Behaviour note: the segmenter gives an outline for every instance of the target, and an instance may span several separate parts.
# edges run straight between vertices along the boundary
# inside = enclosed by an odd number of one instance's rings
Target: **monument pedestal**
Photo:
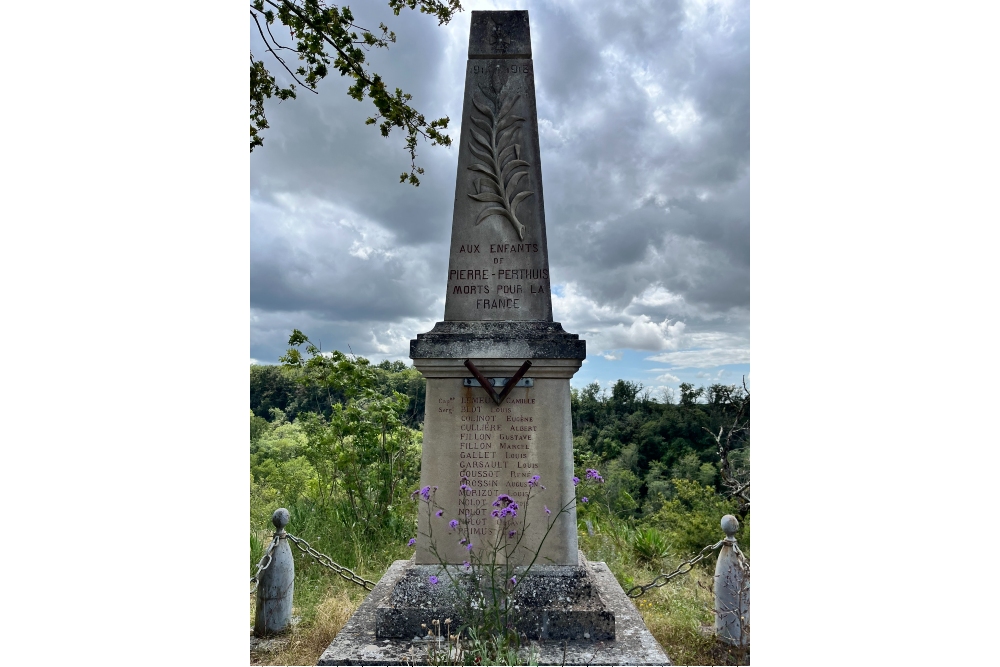
[[[522,566],[534,560],[540,565],[578,565],[574,496],[571,413],[569,380],[583,362],[579,359],[500,358],[483,356],[515,341],[456,341],[455,349],[480,354],[447,358],[421,358],[414,354],[414,364],[427,380],[424,450],[421,465],[421,487],[434,487],[433,508],[442,508],[442,514],[428,512],[423,504],[419,510],[416,563],[430,565],[445,563],[458,565],[475,557],[489,563],[497,530],[524,529],[516,548],[499,558]],[[526,374],[499,405],[464,364],[468,358],[482,375],[499,385],[512,378],[526,360],[533,362]],[[499,494],[506,494],[519,504],[517,521],[512,525],[503,524],[491,515]],[[528,480],[539,475],[539,485],[529,487]],[[448,526],[452,519],[462,523],[456,530]],[[531,343],[519,342],[524,349]]]
[[[511,601],[513,625],[518,634],[533,640],[615,640],[615,616],[602,595],[591,565],[580,553],[578,565],[535,565],[527,576],[523,575],[524,567],[514,568],[520,583]],[[477,598],[477,586],[489,597],[489,577],[481,573],[482,581],[476,581],[471,573],[463,566],[447,566],[447,575],[442,566],[418,565],[412,561],[407,561],[390,593],[376,608],[376,639],[412,639],[424,636],[434,620],[451,619],[451,630],[455,632],[474,617],[476,611],[468,607],[467,601]],[[433,574],[442,582],[432,586],[428,581]],[[461,592],[449,583],[453,579],[459,583]]]
[[[614,615],[615,640],[588,638],[530,640],[520,652],[526,660],[532,652],[537,665],[627,665],[646,666],[671,664],[668,657],[644,624],[636,608],[603,562],[586,562],[595,594],[604,602],[607,613]],[[377,629],[380,610],[391,608],[393,593],[398,590],[407,573],[416,571],[412,560],[401,560],[394,563],[319,659],[318,665],[384,665],[401,664],[422,665],[429,664],[428,657],[433,650],[445,650],[444,642],[426,636],[426,629],[420,628],[420,634],[402,638],[379,638]],[[428,607],[425,618],[442,622],[446,619]],[[430,621],[422,621],[431,627]]]

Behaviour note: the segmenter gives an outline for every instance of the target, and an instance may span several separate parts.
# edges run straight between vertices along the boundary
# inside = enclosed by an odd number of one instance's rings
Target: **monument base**
[[[521,650],[526,658],[531,651],[540,665],[670,665],[669,658],[643,623],[641,617],[604,562],[586,562],[580,567],[566,566],[564,584],[556,584],[556,570],[548,572],[549,581],[542,575],[536,588],[541,598],[561,588],[583,594],[590,588],[590,603],[573,598],[560,610],[556,604],[549,604],[550,611],[561,611],[564,615],[555,626],[550,615],[547,634],[574,638],[533,639]],[[410,609],[418,610],[423,619],[416,623],[419,633],[406,637],[380,637],[380,620],[383,632],[391,632],[393,595],[406,597],[408,591],[414,591],[417,569],[432,566],[416,566],[412,560],[401,560],[394,563],[321,656],[318,665],[347,665],[428,664],[428,655],[433,649],[445,650],[445,643],[426,636],[426,629],[419,628],[420,621],[432,628],[430,621],[436,619],[443,623],[446,611],[423,605],[430,596],[425,593]],[[575,610],[577,620],[590,623],[599,631],[607,632],[607,621],[610,617],[614,639],[598,639],[581,626],[575,629],[571,624]],[[395,619],[402,619],[397,628],[409,630],[410,620],[400,614]],[[603,606],[603,616],[591,613],[598,599]],[[540,615],[535,622],[538,631],[544,627]],[[526,588],[526,594],[530,600],[531,591]],[[603,625],[595,621],[603,618]]]
[[[513,596],[511,617],[516,631],[529,639],[544,640],[582,639],[615,640],[615,615],[607,606],[598,589],[592,568],[580,553],[578,565],[537,565],[524,577],[524,567],[513,568],[513,573],[520,582]],[[470,611],[464,601],[477,598],[475,583],[466,569],[461,566],[421,565],[410,562],[404,569],[390,595],[376,610],[376,639],[411,638],[424,636],[434,620],[451,619],[450,627],[455,631],[469,620]],[[453,580],[463,588],[462,596],[449,582]],[[428,578],[433,575],[441,581],[435,585],[428,584]],[[489,600],[489,590],[481,592]],[[501,572],[500,582],[506,578]]]

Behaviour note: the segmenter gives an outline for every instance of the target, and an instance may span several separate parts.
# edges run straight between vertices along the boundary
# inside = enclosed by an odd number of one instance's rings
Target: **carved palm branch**
[[[521,145],[515,141],[525,119],[511,114],[512,108],[520,96],[504,97],[502,92],[495,96],[483,89],[487,102],[479,102],[474,92],[472,100],[481,117],[473,112],[471,119],[476,127],[470,128],[472,139],[469,144],[472,154],[481,161],[470,166],[469,170],[480,172],[486,176],[475,180],[476,193],[468,195],[476,201],[500,204],[482,210],[475,222],[476,226],[491,215],[502,215],[509,220],[523,241],[525,226],[517,219],[516,209],[523,200],[532,195],[532,191],[524,191],[514,194],[514,190],[519,181],[528,174],[529,163],[520,158]]]

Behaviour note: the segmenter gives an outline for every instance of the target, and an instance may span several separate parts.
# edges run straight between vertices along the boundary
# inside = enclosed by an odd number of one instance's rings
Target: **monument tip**
[[[531,58],[531,44],[528,14],[528,10],[515,10],[511,11],[472,11],[469,47],[469,59],[524,58]]]

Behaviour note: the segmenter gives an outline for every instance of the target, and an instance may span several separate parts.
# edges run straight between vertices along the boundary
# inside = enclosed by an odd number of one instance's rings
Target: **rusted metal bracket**
[[[486,390],[497,405],[501,404],[532,365],[531,360],[526,360],[514,375],[506,383],[499,395],[496,392],[490,381],[480,372],[470,359],[466,359],[464,364],[478,381],[482,387]]]

